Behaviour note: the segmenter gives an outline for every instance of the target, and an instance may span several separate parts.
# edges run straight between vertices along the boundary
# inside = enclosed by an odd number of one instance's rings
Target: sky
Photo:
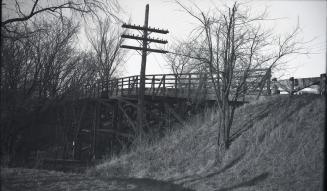
[[[280,1],[276,0],[241,0],[241,2],[246,3],[254,13],[261,13],[266,7],[268,11],[268,18],[273,18],[273,20],[266,21],[266,26],[273,28],[276,34],[286,34],[291,32],[299,22],[301,29],[301,33],[299,37],[302,41],[312,41],[307,44],[309,51],[313,54],[307,55],[297,55],[289,58],[289,61],[286,66],[287,71],[276,71],[273,77],[281,78],[285,79],[291,77],[299,78],[310,77],[316,77],[323,73],[326,73],[326,57],[327,53],[326,49],[327,23],[327,0],[284,0]],[[130,18],[132,24],[140,25],[144,25],[145,9],[146,4],[150,5],[149,16],[149,26],[152,27],[169,30],[169,33],[165,35],[157,34],[151,34],[150,36],[156,38],[157,37],[168,40],[168,45],[163,45],[153,46],[150,48],[161,48],[169,50],[169,46],[175,43],[179,40],[187,40],[189,32],[196,27],[197,21],[184,11],[172,0],[117,0],[121,6],[122,10],[118,15],[123,21],[128,22]],[[154,74],[171,73],[167,64],[164,59],[162,54],[154,53],[150,53],[147,58],[146,74]],[[140,74],[141,57],[139,53],[133,50],[129,50],[127,57],[127,62],[124,67],[125,71],[120,74],[123,76],[136,75]],[[233,4],[234,0],[178,0],[183,4],[190,8],[194,3],[202,10],[206,11],[215,7],[219,8],[225,4],[229,5]],[[79,48],[86,49],[90,48],[84,31],[86,26],[84,26],[78,36],[78,44]],[[127,40],[124,44],[129,45],[138,45]],[[130,30],[129,33],[137,34],[137,31]],[[13,1],[6,0],[7,4]],[[25,0],[19,0],[21,1],[25,3]]]
[[[264,0],[256,0],[251,2],[247,1],[252,10],[262,12],[266,6],[268,9],[268,18],[279,18],[276,20],[268,21],[267,25],[273,27],[277,32],[282,34],[291,32],[299,22],[302,32],[299,38],[305,41],[314,40],[309,44],[309,50],[314,54],[306,55],[299,55],[290,58],[286,68],[288,69],[283,76],[276,73],[276,77],[287,78],[292,76],[297,78],[310,77],[314,77],[326,72],[326,26],[327,20],[326,12],[327,8],[326,1],[320,0],[311,1],[299,0],[270,1]],[[132,24],[144,25],[145,7],[148,3],[150,7],[149,12],[149,26],[169,30],[169,34],[165,35],[156,34],[152,34],[153,37],[157,37],[167,39],[169,44],[173,43],[177,40],[186,39],[188,34],[195,26],[197,21],[186,13],[176,4],[170,0],[118,0],[124,12],[121,14],[127,22],[130,17]],[[154,53],[150,53],[147,58],[146,74],[157,74],[170,72],[162,54]],[[130,50],[128,56],[128,60],[125,66],[126,72],[123,73],[123,76],[134,75],[138,75],[140,72],[141,56],[135,50]],[[182,3],[191,6],[193,2],[198,5],[201,9],[206,10],[211,8],[215,5],[218,7],[222,5],[222,1],[212,0],[181,0]],[[160,45],[153,48],[166,48],[169,46]],[[226,3],[232,3],[232,1],[223,1]],[[124,44],[130,44],[129,41]],[[130,32],[133,33],[132,29]]]

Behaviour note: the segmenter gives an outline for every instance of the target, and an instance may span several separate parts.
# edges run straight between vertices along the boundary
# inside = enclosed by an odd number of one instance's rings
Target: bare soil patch
[[[88,190],[97,191],[168,191],[172,190],[177,191],[191,191],[190,189],[186,189],[180,186],[166,182],[149,179],[123,178],[102,178],[90,176],[83,174],[66,173],[55,171],[40,170],[32,169],[10,168],[1,168],[1,191],[39,191],[43,190],[52,191],[90,191]]]

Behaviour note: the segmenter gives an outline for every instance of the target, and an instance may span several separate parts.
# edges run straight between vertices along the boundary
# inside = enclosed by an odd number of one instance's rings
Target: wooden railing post
[[[176,75],[175,73],[175,97],[177,97],[178,93],[177,83],[178,77],[177,73]]]
[[[83,92],[83,96],[81,97],[86,97],[86,85],[83,85],[82,92]]]
[[[84,97],[87,97],[87,93],[88,93],[87,89],[87,85],[84,85],[84,90],[85,94],[84,92]]]
[[[188,99],[190,99],[191,91],[191,74],[189,74],[188,77]]]
[[[165,76],[167,75],[163,75],[163,80],[162,78],[163,82],[163,96],[165,96],[166,91],[165,80]]]
[[[204,94],[203,95],[205,100],[207,93],[207,73],[205,73],[204,76]]]
[[[242,98],[243,96],[243,102],[245,102],[246,95],[247,91],[247,80],[245,79],[244,81],[242,93],[243,93]]]
[[[138,82],[139,80],[137,75],[136,77],[136,95],[138,95],[138,85],[139,83]]]
[[[269,68],[267,72],[268,72],[266,81],[267,91],[267,95],[271,95],[271,69]]]
[[[124,78],[121,78],[121,95],[123,95],[123,90],[124,82]]]
[[[115,81],[116,93],[116,97],[118,95],[119,87],[119,83],[117,78]]]
[[[99,96],[102,96],[103,88],[103,82],[99,82]]]
[[[294,93],[294,77],[292,77],[288,80],[290,80],[290,89],[291,87],[290,91],[290,95],[293,95]]]
[[[321,95],[326,95],[326,74],[321,74],[320,77],[320,82],[319,91]]]
[[[97,97],[101,97],[99,96],[100,94],[100,82],[98,80],[97,85]]]
[[[106,80],[105,89],[106,94],[109,96],[109,80]]]
[[[152,80],[151,89],[152,87],[152,96],[156,95],[155,94],[155,75],[153,75]]]
[[[131,84],[130,81],[131,81],[129,76],[128,81],[128,95],[130,95],[130,91],[131,87],[130,88]]]
[[[96,84],[95,82],[92,86],[92,90],[93,98],[97,97],[96,96]]]
[[[115,83],[111,80],[110,80],[108,85],[110,86],[108,88],[109,92],[107,93],[109,97],[113,95],[114,93],[114,89],[113,85],[115,85],[112,83]]]
[[[277,95],[281,93],[280,92],[278,88],[277,81],[276,77],[275,79],[274,77],[272,80],[272,93],[273,95]]]

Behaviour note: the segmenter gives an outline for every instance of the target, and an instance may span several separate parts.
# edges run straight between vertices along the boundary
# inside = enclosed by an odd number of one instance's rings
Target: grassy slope
[[[111,159],[88,171],[89,173],[108,177],[115,176],[146,177],[171,181],[193,189],[206,191],[215,190],[322,190],[324,126],[325,122],[325,100],[322,96],[304,95],[291,98],[283,96],[276,97],[242,106],[237,110],[233,127],[234,134],[238,134],[228,151],[224,155],[222,164],[214,164],[217,119],[215,113],[207,113],[204,120],[193,119],[186,127],[176,131],[171,131],[161,140],[151,145],[139,145],[134,151]]]

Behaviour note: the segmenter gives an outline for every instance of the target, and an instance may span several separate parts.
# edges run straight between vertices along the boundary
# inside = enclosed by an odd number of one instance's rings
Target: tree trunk
[[[226,150],[228,150],[230,145],[230,135],[231,129],[234,113],[235,108],[229,104],[229,103],[228,99],[224,99],[220,108],[219,109],[219,119],[218,136],[216,156],[216,163],[219,164],[221,163]]]

